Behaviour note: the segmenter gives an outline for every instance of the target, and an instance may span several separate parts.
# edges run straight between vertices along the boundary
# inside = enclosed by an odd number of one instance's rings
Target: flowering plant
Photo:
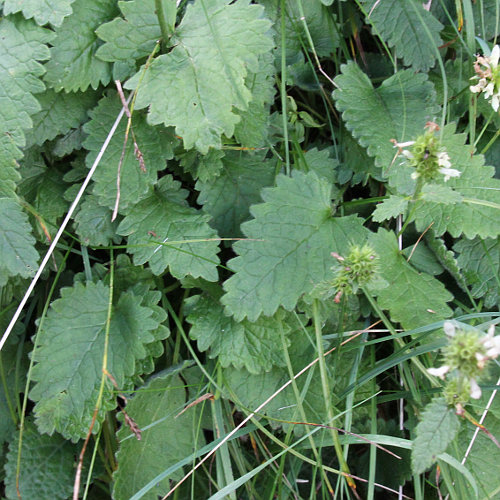
[[[484,56],[477,55],[474,67],[476,75],[470,79],[478,80],[478,84],[470,86],[471,93],[483,93],[485,99],[489,100],[494,111],[498,111],[500,103],[500,70],[498,64],[500,56],[500,45],[495,45],[492,50],[490,56]]]

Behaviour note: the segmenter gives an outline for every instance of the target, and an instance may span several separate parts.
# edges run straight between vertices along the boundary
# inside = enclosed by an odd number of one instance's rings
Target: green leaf
[[[170,52],[155,59],[147,71],[138,89],[136,108],[149,107],[148,119],[150,123],[176,126],[176,133],[183,138],[185,149],[197,148],[201,153],[206,153],[210,147],[221,148],[221,134],[231,137],[239,118],[234,109],[247,110],[252,97],[246,78],[248,73],[258,71],[258,56],[272,50],[272,39],[269,33],[270,22],[262,17],[263,7],[249,4],[248,0],[228,4],[228,0],[199,0],[186,6],[186,13],[171,42],[174,47]],[[134,90],[138,85],[142,70],[126,84],[127,88]]]
[[[433,464],[436,460],[438,455],[444,452],[457,433],[460,425],[454,409],[447,406],[443,398],[437,398],[427,405],[422,414],[422,419],[416,428],[416,435],[412,449],[412,469],[415,474],[421,474]]]
[[[45,82],[57,92],[63,89],[67,92],[84,91],[90,86],[95,90],[100,84],[107,85],[111,78],[111,65],[94,57],[99,44],[95,31],[98,26],[112,18],[117,14],[116,4],[107,0],[75,0],[73,7],[73,14],[65,19],[62,24],[56,31],[56,37],[52,44],[50,55],[51,59],[46,65]]]
[[[395,235],[383,229],[379,229],[378,233],[371,235],[369,241],[380,259],[380,272],[383,278],[389,283],[388,287],[378,291],[378,302],[381,307],[390,311],[391,319],[395,322],[400,322],[404,328],[408,329],[427,324],[452,316],[452,310],[445,304],[454,298],[440,282],[431,276],[418,272],[408,263],[399,250],[397,240]]]
[[[484,297],[485,307],[492,308],[498,304],[500,284],[499,278],[500,268],[500,239],[481,239],[477,238],[473,240],[463,239],[456,243],[453,248],[458,254],[457,263],[462,269],[466,276],[467,281],[472,287],[471,292],[474,297],[479,298]]]
[[[110,244],[111,242],[118,243],[121,238],[116,233],[118,225],[117,221],[111,222],[112,212],[106,207],[99,205],[96,197],[92,195],[88,195],[81,205],[78,213],[75,218],[76,228],[76,232],[85,245],[94,246],[105,246]]]
[[[155,0],[134,0],[132,1],[119,1],[118,5],[125,19],[118,17],[107,23],[101,25],[96,31],[97,35],[106,42],[96,51],[96,56],[104,61],[125,61],[136,60],[149,55],[152,51],[156,43],[162,36],[155,8]],[[174,0],[162,0],[163,9],[167,14],[168,24],[173,26],[175,23],[176,5]]]
[[[267,139],[269,132],[269,126],[270,106],[273,100],[275,92],[274,85],[275,81],[274,74],[273,55],[269,52],[259,56],[259,66],[257,71],[248,73],[244,82],[252,94],[252,99],[249,104],[247,110],[238,112],[241,117],[241,121],[236,124],[234,134],[235,138],[243,147],[258,148],[267,145]]]
[[[368,77],[354,62],[341,66],[342,74],[336,77],[335,81],[339,88],[332,93],[337,107],[341,112],[347,128],[364,148],[366,147],[369,155],[375,157],[376,165],[385,169],[398,167],[392,164],[396,152],[390,140],[395,139],[399,142],[413,140],[423,132],[426,122],[433,119],[438,112],[435,102],[435,93],[432,83],[428,81],[426,74],[416,74],[410,70],[400,71],[384,81],[378,88],[374,88]]]
[[[225,156],[225,152],[221,150],[211,149],[204,155],[202,155],[195,150],[183,152],[177,155],[180,161],[179,162],[185,172],[189,172],[194,179],[198,179],[202,182],[208,182],[218,177],[223,169],[223,162],[222,160]]]
[[[121,167],[119,213],[125,213],[134,205],[151,194],[153,185],[157,182],[157,172],[166,168],[166,159],[172,158],[172,147],[174,139],[170,131],[160,127],[152,127],[146,123],[145,116],[137,112],[133,116],[132,125],[136,140],[144,162],[144,170],[134,153],[134,140],[130,132]],[[116,201],[118,168],[122,154],[127,124],[126,120],[122,120],[117,129],[93,177],[93,192],[99,199],[99,203],[104,206],[113,209]],[[90,112],[91,120],[85,124],[84,130],[88,135],[83,144],[89,152],[86,158],[86,164],[90,168],[98,154],[107,135],[121,108],[121,103],[116,92],[111,92],[100,101],[96,108]]]
[[[222,161],[223,167],[221,173],[217,178],[203,182],[200,178],[195,187],[200,193],[197,202],[203,206],[205,211],[212,216],[214,226],[221,237],[241,237],[240,224],[251,216],[249,210],[251,205],[260,201],[260,192],[263,187],[273,185],[275,176],[275,168],[270,161],[265,159],[266,152],[253,154],[242,152],[228,152]]]
[[[453,168],[459,170],[462,174],[457,178],[450,178],[445,185],[463,196],[463,202],[454,204],[433,202],[427,202],[418,206],[415,216],[416,227],[419,231],[423,231],[433,222],[432,228],[438,237],[446,231],[456,238],[463,234],[469,239],[478,236],[482,238],[495,238],[500,232],[500,227],[498,223],[500,211],[500,180],[492,178],[495,172],[493,167],[485,166],[483,155],[472,155],[472,150],[470,145],[465,144],[466,134],[454,134],[456,125],[450,124],[445,127],[443,131],[442,143],[448,154]],[[494,206],[488,206],[489,202]]]
[[[141,441],[137,440],[126,426],[122,426],[117,435],[120,446],[117,456],[118,468],[114,474],[113,498],[117,500],[127,500],[158,475],[172,465],[190,455],[199,443],[195,438],[195,430],[199,423],[199,414],[195,408],[188,409],[182,415],[178,415],[185,406],[187,389],[183,378],[179,376],[181,368],[177,367],[164,372],[153,378],[131,398],[127,406],[127,413],[142,431]],[[182,476],[182,470],[169,477],[165,478],[141,498],[145,500],[156,500],[170,490],[170,480],[179,480]]]
[[[101,378],[109,295],[109,288],[100,281],[96,283],[89,282],[85,285],[77,283],[71,288],[61,289],[61,298],[52,303],[42,329],[38,348],[34,355],[36,363],[33,370],[33,379],[36,383],[30,393],[30,398],[37,403],[34,408],[37,426],[41,432],[51,434],[56,430],[68,439],[75,440],[85,436],[88,431],[97,399]],[[155,311],[141,304],[143,299],[130,292],[124,292],[117,297],[112,309],[109,330],[109,345],[107,353],[107,370],[113,377],[119,388],[123,388],[130,378],[136,374],[136,362],[148,355],[145,345],[155,341],[153,333],[159,326]],[[104,416],[104,411],[116,407],[116,400],[111,383],[106,379],[106,389],[101,410],[95,423],[100,424]]]
[[[400,215],[405,213],[407,209],[409,201],[408,198],[396,195],[392,195],[382,202],[377,205],[372,217],[375,222],[381,222],[391,218],[395,218]]]
[[[171,274],[179,279],[185,276],[202,277],[210,281],[218,281],[217,267],[219,260],[217,256],[218,248],[218,241],[210,241],[218,236],[208,225],[209,216],[187,205],[182,201],[185,196],[179,189],[178,184],[173,182],[169,176],[165,176],[154,194],[134,206],[118,227],[118,233],[128,237],[128,243],[136,265],[148,262],[154,274],[158,275],[164,272],[168,267]]]
[[[450,187],[442,185],[436,184],[425,184],[422,188],[421,194],[421,198],[425,201],[435,202],[444,204],[448,204],[461,203],[463,199],[462,195]]]
[[[6,15],[22,11],[24,17],[28,19],[34,18],[37,23],[42,26],[49,23],[56,27],[61,25],[65,17],[69,16],[72,12],[71,4],[76,0],[24,0],[20,2],[17,0],[4,0],[3,9],[3,14]]]
[[[234,243],[234,249],[239,256],[230,261],[229,265],[235,274],[224,283],[226,294],[221,299],[228,313],[233,315],[238,322],[246,317],[253,322],[263,313],[268,316],[273,315],[281,304],[287,310],[293,309],[301,295],[311,290],[315,283],[319,283],[333,264],[331,252],[348,253],[350,245],[363,242],[366,236],[361,220],[354,217],[333,218],[331,213],[330,184],[312,172],[305,174],[296,170],[292,178],[282,175],[278,176],[276,187],[263,189],[262,196],[264,203],[251,207],[254,220],[242,224],[243,233],[250,239]]]
[[[1,185],[0,190],[2,195],[12,196],[15,190],[15,182],[20,178],[16,171],[17,162],[22,156],[20,149],[25,146],[24,130],[31,128],[33,124],[31,116],[40,110],[40,106],[33,94],[43,92],[45,87],[39,77],[44,73],[44,69],[40,62],[49,58],[49,50],[46,43],[52,40],[53,35],[51,31],[36,26],[33,22],[25,20],[18,15],[0,19],[0,51],[3,55],[0,59],[0,128],[0,177]]]
[[[427,10],[423,8],[422,3],[414,0],[408,0],[404,2],[400,0],[385,0],[381,2],[374,0],[360,0],[367,15],[367,20],[373,27],[373,32],[387,42],[389,46],[395,48],[397,56],[402,57],[405,66],[412,66],[415,71],[427,71],[434,65],[439,46],[444,44],[439,35],[444,26]]]
[[[6,198],[0,198],[0,212],[2,215],[0,218],[0,286],[5,285],[7,276],[20,276],[26,278],[33,276],[38,266],[39,255],[34,246],[35,240],[32,234],[32,229],[29,223],[27,215],[23,212],[20,205],[14,199]]]
[[[79,451],[77,447],[59,436],[40,435],[32,422],[28,421],[25,426],[23,436],[20,469],[19,490],[23,498],[35,498],[39,500],[66,499],[72,495],[75,470],[75,459],[78,455]],[[16,481],[16,474],[18,451],[19,435],[17,431],[9,445],[5,467],[6,474],[5,483],[5,492],[7,500],[17,500]]]
[[[64,134],[87,120],[88,110],[95,106],[97,100],[96,93],[92,91],[88,91],[84,93],[72,93],[68,94],[63,92],[57,93],[50,89],[42,94],[38,94],[37,97],[42,109],[32,116],[33,124],[33,128],[29,133],[29,142],[39,145],[43,145],[46,141],[54,139],[57,135]]]
[[[188,313],[187,320],[192,326],[190,330],[190,337],[198,341],[198,350],[203,351],[210,350],[209,358],[217,358],[222,367],[232,365],[237,368],[245,367],[250,373],[258,373],[271,370],[273,365],[282,366],[284,365],[280,335],[280,328],[284,335],[288,335],[290,329],[284,320],[284,314],[280,311],[271,318],[261,317],[254,324],[244,319],[240,324],[232,318],[224,315],[223,307],[219,300],[223,290],[219,290],[215,293],[207,293],[191,297],[184,303]]]

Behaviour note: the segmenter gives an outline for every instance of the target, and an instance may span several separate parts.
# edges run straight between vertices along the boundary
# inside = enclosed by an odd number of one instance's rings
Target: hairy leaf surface
[[[111,78],[111,65],[94,57],[99,44],[95,31],[98,26],[112,18],[118,13],[115,3],[108,0],[76,0],[73,4],[73,14],[65,19],[61,26],[56,31],[56,37],[50,52],[51,59],[46,65],[47,72],[44,80],[57,92],[63,89],[67,92],[80,90],[84,91],[90,86],[95,90],[100,84],[107,85]]]
[[[457,178],[452,178],[447,181],[446,186],[453,189],[463,197],[463,203],[449,203],[427,202],[420,205],[416,212],[415,219],[418,231],[423,231],[433,222],[433,230],[438,236],[447,231],[455,238],[463,234],[470,239],[478,236],[484,238],[495,238],[500,232],[499,218],[500,196],[500,180],[492,178],[495,172],[494,167],[484,166],[484,157],[480,155],[472,155],[471,147],[465,144],[466,134],[454,134],[456,125],[452,124],[445,127],[442,142],[450,158],[452,167],[460,171],[461,175]]]
[[[219,260],[217,256],[219,242],[211,241],[218,236],[208,224],[210,216],[188,206],[182,201],[184,196],[177,186],[171,182],[169,177],[163,177],[159,188],[153,194],[133,207],[118,228],[118,233],[128,237],[128,242],[131,246],[130,251],[134,256],[134,263],[138,265],[148,262],[154,274],[159,275],[169,268],[170,273],[178,279],[185,276],[202,277],[213,282],[218,279],[217,267]]]
[[[75,459],[79,451],[77,447],[60,436],[49,436],[39,434],[33,423],[28,421],[24,429],[21,454],[19,490],[23,498],[35,498],[41,500],[64,500],[70,497],[73,489],[74,473],[76,465]],[[18,452],[19,434],[17,431],[10,443],[5,468],[6,475],[5,484],[6,489],[5,493],[8,500],[17,500],[16,481],[16,475]]]
[[[127,500],[162,472],[179,461],[191,455],[197,442],[193,431],[198,422],[196,409],[192,408],[179,415],[186,403],[186,391],[184,378],[179,377],[180,368],[172,368],[149,381],[129,402],[126,411],[142,431],[141,441],[137,439],[126,426],[122,426],[117,435],[121,445],[117,454],[118,468],[114,474],[113,498],[117,500]],[[156,500],[167,493],[170,488],[170,480],[182,478],[182,470],[160,481],[141,498],[148,500]]]
[[[71,4],[76,0],[22,0],[22,3],[18,0],[4,0],[3,7],[3,13],[6,15],[22,11],[23,15],[28,19],[33,18],[40,26],[49,23],[55,26],[60,26],[65,18],[72,13]]]
[[[109,288],[101,282],[76,283],[74,287],[61,289],[61,298],[52,303],[42,330],[38,349],[34,354],[36,363],[33,370],[33,379],[36,383],[30,393],[30,398],[36,402],[35,408],[36,422],[40,431],[51,434],[56,430],[68,439],[75,440],[86,435],[91,421],[101,379],[109,295]],[[109,340],[107,369],[121,389],[136,372],[136,360],[146,358],[147,352],[144,345],[156,341],[153,333],[159,326],[152,309],[141,305],[142,298],[128,292],[123,292],[113,306],[109,331]],[[103,404],[97,423],[104,417],[102,410],[115,408],[115,398],[111,392],[111,384],[108,380]]]
[[[34,246],[35,242],[27,215],[22,210],[18,202],[13,199],[0,197],[0,286],[5,285],[8,276],[20,276],[25,278],[33,276],[38,266],[39,255]]]
[[[160,127],[152,127],[147,124],[144,114],[134,113],[132,123],[132,128],[144,162],[142,167],[136,156],[134,149],[134,142],[131,132],[129,135],[121,167],[120,180],[120,198],[119,209],[120,213],[127,213],[131,206],[151,194],[153,185],[157,182],[157,172],[166,168],[166,160],[172,157],[172,147],[174,139],[170,131]],[[93,192],[99,199],[100,204],[109,208],[113,209],[116,203],[118,168],[123,150],[127,120],[122,120],[117,129],[105,153],[93,178]],[[84,146],[89,152],[86,158],[86,164],[90,168],[99,152],[104,141],[121,108],[121,102],[117,94],[113,92],[101,100],[95,109],[90,112],[91,120],[85,124],[84,129],[88,136],[84,142]]]
[[[174,47],[172,51],[155,59],[146,73],[138,89],[136,104],[137,108],[149,107],[149,122],[153,124],[163,123],[167,126],[175,126],[177,134],[182,136],[186,150],[195,147],[202,153],[206,153],[210,147],[221,148],[221,134],[231,137],[239,118],[234,109],[246,110],[253,96],[245,81],[248,71],[254,72],[258,71],[258,56],[272,50],[272,38],[268,33],[271,23],[262,16],[263,7],[251,4],[246,0],[231,4],[226,0],[199,0],[187,6],[185,15],[172,40]],[[127,88],[133,89],[139,84],[140,72],[127,83]]]
[[[395,322],[400,322],[405,328],[409,329],[431,323],[440,319],[451,317],[452,312],[446,303],[454,298],[439,281],[427,274],[419,273],[408,264],[398,248],[397,240],[395,235],[383,229],[379,229],[378,233],[370,236],[370,242],[380,259],[380,272],[383,278],[389,283],[388,287],[378,291],[378,301],[381,307],[390,311],[391,319]]]
[[[397,150],[394,149],[391,139],[395,139],[399,142],[414,140],[416,136],[422,134],[427,121],[432,120],[438,111],[435,105],[435,93],[432,83],[428,81],[426,74],[416,74],[410,70],[400,71],[384,81],[379,87],[375,88],[366,74],[355,63],[351,62],[341,66],[342,74],[336,77],[335,81],[339,88],[332,93],[347,127],[362,146],[366,147],[369,154],[375,158],[376,165],[385,169],[389,168]],[[393,169],[398,167],[392,164]]]
[[[213,224],[221,237],[241,237],[242,235],[240,227],[241,223],[250,217],[250,206],[260,201],[260,192],[263,187],[272,185],[275,177],[275,168],[270,161],[265,160],[265,153],[258,153],[253,155],[243,152],[229,152],[222,160],[223,167],[219,177],[204,182],[200,180],[196,183],[196,188],[200,193],[198,201],[213,218]]]
[[[404,2],[400,0],[386,0],[377,2],[376,0],[361,0],[367,15],[367,20],[373,27],[374,33],[389,43],[389,47],[395,47],[398,58],[402,57],[405,65],[411,66],[417,71],[426,71],[434,66],[438,48],[443,43],[440,37],[440,32],[444,27],[430,12],[422,7],[422,3],[414,0],[408,0]]]
[[[348,254],[350,244],[363,241],[366,236],[361,220],[354,217],[333,218],[331,214],[331,185],[313,172],[306,174],[296,171],[292,178],[281,175],[277,180],[277,187],[263,189],[262,196],[264,203],[251,207],[254,220],[242,224],[243,233],[250,239],[234,243],[234,249],[240,255],[228,263],[235,274],[224,283],[226,293],[221,299],[227,310],[238,322],[247,316],[250,321],[255,321],[262,313],[268,316],[273,315],[281,304],[287,310],[293,309],[301,295],[311,290],[315,283],[321,282],[332,263],[331,251]]]
[[[443,398],[437,398],[427,405],[422,414],[422,419],[416,428],[416,437],[413,444],[412,453],[412,468],[414,473],[418,474],[422,473],[434,463],[438,455],[444,452],[458,431],[460,424],[453,408],[448,407]]]
[[[96,31],[97,35],[106,42],[96,51],[96,56],[102,60],[111,62],[135,60],[149,55],[157,42],[161,37],[161,32],[155,8],[155,0],[134,0],[132,1],[119,1],[118,5],[124,17],[117,17],[110,22],[101,25]],[[163,8],[167,15],[169,25],[173,26],[175,22],[175,0],[162,0]]]
[[[283,361],[280,328],[286,336],[291,329],[285,323],[283,314],[277,313],[273,318],[261,317],[254,323],[244,320],[239,323],[232,318],[224,315],[223,306],[218,302],[223,290],[218,293],[206,293],[189,298],[185,303],[188,313],[187,320],[192,326],[190,330],[190,336],[198,341],[198,348],[201,352],[210,349],[209,357],[213,358],[217,357],[223,368],[232,365],[237,368],[245,367],[250,373],[259,373],[263,371],[269,371],[274,365],[283,366]]]

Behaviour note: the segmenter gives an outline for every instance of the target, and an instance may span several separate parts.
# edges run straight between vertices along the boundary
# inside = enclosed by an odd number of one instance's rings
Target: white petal
[[[490,65],[495,68],[498,66],[498,62],[500,57],[500,47],[499,45],[495,45],[492,50],[490,57],[489,56]]]
[[[403,148],[411,146],[415,144],[415,141],[405,141],[407,142],[397,143],[397,141],[394,145],[394,147]]]
[[[441,152],[437,154],[438,161],[438,165],[442,167],[448,168],[451,167],[451,164],[449,156],[446,152]]]
[[[447,336],[452,337],[455,335],[455,326],[453,322],[449,321],[445,321],[443,325],[443,327],[444,331]]]
[[[477,383],[475,379],[471,378],[469,382],[470,382],[470,396],[474,399],[479,399],[481,396],[481,389]]]
[[[450,178],[455,177],[459,177],[461,174],[461,172],[455,169],[441,167],[439,170],[440,173],[444,175],[444,182],[448,181]]]
[[[495,330],[495,326],[493,323],[488,329],[487,335],[489,336],[487,337],[494,337]]]
[[[491,82],[485,87],[484,91],[484,95],[485,99],[487,99],[493,95],[494,89],[494,84]]]
[[[492,99],[491,103],[492,107],[496,113],[498,111],[500,102],[499,95],[497,94],[495,94]]]
[[[428,373],[432,375],[440,378],[444,380],[446,373],[448,373],[450,369],[450,367],[446,365],[436,368],[429,368],[427,369]]]

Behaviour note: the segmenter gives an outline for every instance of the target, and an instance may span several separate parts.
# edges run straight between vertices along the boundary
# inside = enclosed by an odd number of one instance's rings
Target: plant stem
[[[157,16],[159,23],[162,36],[163,43],[167,42],[171,36],[171,33],[165,16],[165,12],[163,6],[162,0],[155,0],[155,12]]]
[[[316,346],[319,359],[319,366],[326,412],[329,425],[335,418],[332,410],[331,397],[331,393],[324,355],[322,332],[318,306],[318,299],[314,299],[313,306],[313,316],[316,338]],[[345,475],[348,484],[353,490],[356,486],[354,481],[350,476],[349,468],[343,454],[343,450],[339,440],[338,431],[332,427],[330,431],[332,435],[334,446],[341,470]]]

